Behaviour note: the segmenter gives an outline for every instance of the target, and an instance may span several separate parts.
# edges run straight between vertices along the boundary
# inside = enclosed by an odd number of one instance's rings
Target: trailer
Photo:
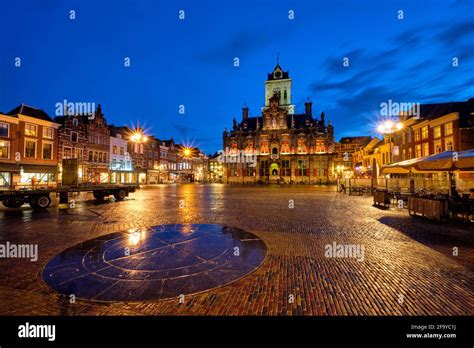
[[[131,193],[135,192],[136,185],[118,184],[100,184],[96,185],[92,184],[87,185],[69,186],[60,186],[53,188],[42,188],[14,189],[0,190],[0,200],[5,207],[10,208],[18,208],[27,203],[34,209],[44,209],[50,206],[51,202],[50,194],[56,194],[59,198],[60,203],[68,203],[68,199],[73,193],[92,192],[95,199],[98,200],[104,200],[108,195],[113,195],[118,202],[124,199]]]

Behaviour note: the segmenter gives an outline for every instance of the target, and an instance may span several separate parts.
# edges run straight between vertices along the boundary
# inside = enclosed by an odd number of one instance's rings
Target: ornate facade
[[[223,134],[223,143],[224,151],[221,155],[221,159],[224,163],[224,181],[228,183],[325,183],[333,178],[334,136],[334,129],[330,122],[326,125],[324,112],[319,119],[312,116],[312,103],[308,100],[305,104],[305,114],[294,114],[294,106],[291,101],[291,92],[292,82],[287,71],[284,71],[278,64],[265,82],[265,101],[261,116],[249,117],[249,110],[247,106],[243,107],[242,120],[239,124],[234,118],[232,131],[225,130]]]

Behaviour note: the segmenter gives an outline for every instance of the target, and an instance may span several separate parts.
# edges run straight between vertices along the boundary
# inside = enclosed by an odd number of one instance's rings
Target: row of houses
[[[462,151],[474,148],[474,97],[464,102],[452,102],[420,105],[420,114],[415,116],[411,115],[406,112],[401,114],[389,122],[397,123],[398,127],[393,127],[393,132],[388,132],[379,138],[367,136],[342,138],[336,145],[338,167],[341,175],[356,177],[379,177],[384,174],[382,168],[388,164],[416,158],[425,157],[447,151]]]
[[[22,104],[9,112],[0,114],[0,186],[4,187],[43,186],[53,186],[61,183],[63,168],[62,164],[64,159],[77,159],[78,167],[78,183],[130,183],[151,184],[186,181],[205,181],[208,175],[208,157],[197,148],[186,148],[172,139],[162,140],[150,135],[145,135],[141,129],[133,129],[108,124],[100,106],[92,113],[88,114],[59,116],[53,119],[43,110]],[[141,137],[139,142],[136,137],[139,133]]]

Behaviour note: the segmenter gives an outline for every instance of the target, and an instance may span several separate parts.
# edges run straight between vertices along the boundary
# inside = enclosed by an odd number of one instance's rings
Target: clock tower
[[[294,113],[294,106],[291,102],[291,97],[292,81],[289,77],[289,72],[283,70],[279,64],[279,60],[277,57],[277,64],[274,69],[273,72],[268,74],[268,78],[265,82],[265,105],[263,109],[266,109],[270,107],[270,99],[275,95],[277,95],[279,99],[279,106],[286,109],[290,115]]]

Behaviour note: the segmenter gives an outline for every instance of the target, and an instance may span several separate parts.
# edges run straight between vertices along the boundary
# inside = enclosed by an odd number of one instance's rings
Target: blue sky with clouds
[[[100,103],[109,122],[119,125],[144,122],[149,132],[162,139],[173,137],[178,142],[192,142],[211,154],[220,148],[223,128],[231,126],[233,116],[240,120],[242,104],[247,103],[253,116],[258,115],[264,102],[264,80],[275,65],[276,55],[280,53],[280,63],[293,79],[293,99],[297,112],[302,112],[306,98],[311,98],[315,116],[323,111],[335,126],[336,137],[367,134],[373,134],[381,103],[388,100],[427,103],[465,100],[474,96],[474,0],[392,0],[388,1],[348,0],[319,1],[313,0],[196,0],[192,1],[112,0],[20,0],[0,2],[1,43],[0,60],[0,110],[6,112],[21,102],[44,109],[53,116],[56,103],[64,100]],[[14,66],[16,56],[23,60],[20,69]],[[178,10],[185,10],[185,20],[178,20]],[[131,67],[124,67],[124,57],[131,57]],[[233,57],[240,57],[240,67],[233,67]],[[76,20],[69,20],[69,10],[76,11]],[[343,57],[349,57],[349,67],[342,67]],[[459,58],[459,67],[452,67],[453,57]],[[288,10],[295,12],[294,20],[288,20]],[[179,113],[180,104],[185,105],[185,115]],[[403,11],[403,21],[397,18],[399,9]]]

